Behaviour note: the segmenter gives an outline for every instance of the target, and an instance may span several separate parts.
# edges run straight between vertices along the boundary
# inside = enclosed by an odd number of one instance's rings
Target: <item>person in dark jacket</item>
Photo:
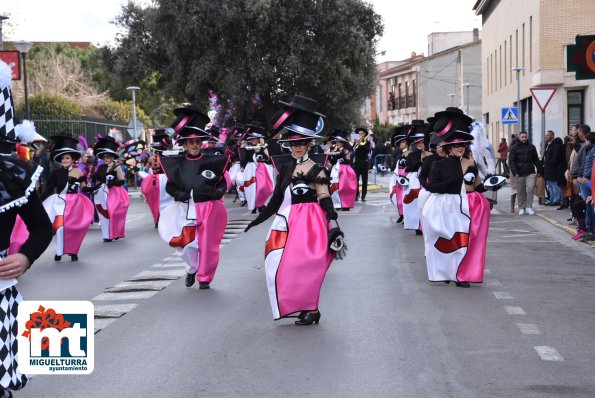
[[[555,138],[554,131],[546,131],[545,138],[546,143],[542,161],[543,161],[544,174],[548,195],[546,205],[553,206],[560,206],[561,202],[561,189],[559,185],[560,175],[560,170],[565,164],[565,160],[563,143],[560,138]]]
[[[528,142],[528,136],[527,132],[519,132],[518,143],[513,146],[510,150],[509,159],[509,166],[512,174],[516,179],[516,185],[519,209],[519,215],[527,214],[532,216],[534,212],[532,208],[536,175],[536,170],[538,175],[543,175],[543,168],[539,159],[535,145]]]

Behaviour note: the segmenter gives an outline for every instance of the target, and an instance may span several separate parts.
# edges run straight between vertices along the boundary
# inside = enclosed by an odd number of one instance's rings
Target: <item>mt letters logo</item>
[[[19,366],[22,372],[28,374],[90,374],[94,367],[94,308],[92,303],[88,301],[24,301],[19,304],[18,321]]]

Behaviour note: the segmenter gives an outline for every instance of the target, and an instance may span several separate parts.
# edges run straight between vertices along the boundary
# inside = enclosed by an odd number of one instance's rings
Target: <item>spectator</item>
[[[520,132],[519,135],[518,143],[510,149],[509,166],[512,173],[516,180],[516,186],[519,208],[519,215],[527,214],[531,215],[535,214],[532,208],[535,185],[536,173],[542,176],[543,172],[535,146],[528,142],[528,137],[527,132]]]
[[[509,168],[507,163],[508,151],[508,146],[506,138],[502,138],[497,151],[499,155],[496,165],[496,169],[498,173],[503,173],[508,176],[509,173]]]
[[[585,201],[585,226],[584,230],[587,232],[582,239],[584,241],[588,241],[595,240],[595,235],[593,207],[592,198],[587,204],[587,200],[591,195],[591,189],[588,185],[590,182],[592,174],[593,161],[595,157],[595,132],[590,132],[586,135],[587,143],[581,150],[586,154],[583,167],[582,167],[577,180],[579,186],[581,199]]]
[[[364,127],[359,127],[354,131],[359,134],[359,138],[354,145],[354,162],[353,167],[357,178],[358,184],[361,176],[362,185],[361,200],[365,202],[367,191],[369,160],[369,156],[371,143],[368,139],[368,132]],[[360,199],[359,184],[356,196],[356,200]]]
[[[558,184],[560,177],[561,164],[564,165],[565,163],[563,142],[560,138],[556,138],[552,130],[546,132],[545,137],[545,148],[542,161],[543,161],[544,177],[546,184],[548,196],[545,204],[549,206],[561,206],[561,190]]]

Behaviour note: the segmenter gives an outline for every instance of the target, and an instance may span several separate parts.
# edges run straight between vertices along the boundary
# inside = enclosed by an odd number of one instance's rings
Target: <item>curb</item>
[[[542,214],[536,213],[536,215],[544,220],[557,227],[565,231],[571,235],[572,236],[576,235],[576,230],[570,227],[563,225],[551,218]]]

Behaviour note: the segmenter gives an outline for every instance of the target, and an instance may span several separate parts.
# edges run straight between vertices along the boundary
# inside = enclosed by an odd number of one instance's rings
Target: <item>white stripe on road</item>
[[[506,292],[493,292],[494,296],[498,299],[514,299],[514,298],[510,293]]]
[[[493,278],[491,279],[487,279],[484,281],[486,285],[486,286],[493,287],[498,286],[502,286],[501,282],[497,279]]]
[[[558,352],[558,351],[551,347],[547,346],[535,346],[534,348],[543,361],[564,361],[564,359]]]
[[[154,264],[151,266],[154,268],[170,268],[185,267],[185,263],[181,263],[177,262],[179,263],[172,263]]]
[[[511,315],[526,315],[526,312],[521,307],[515,306],[506,306],[505,308],[508,314]]]
[[[177,257],[166,257],[161,260],[163,261],[179,261],[179,258]]]
[[[129,300],[148,299],[160,291],[139,291],[137,292],[110,293],[103,293],[93,298],[92,301],[108,301]]]
[[[177,279],[186,274],[185,270],[171,269],[173,270],[151,271],[143,271],[129,279],[130,281],[141,280],[149,280],[154,279],[152,280],[165,279]]]
[[[108,318],[118,318],[135,308],[139,304],[114,304],[112,305],[102,305],[94,307],[94,311],[95,317]]]
[[[541,332],[538,327],[538,326],[534,324],[518,323],[517,322],[517,327],[520,329],[521,333],[528,335],[537,335],[541,334]]]
[[[97,333],[113,322],[117,320],[117,318],[104,318],[102,319],[95,319],[94,322],[94,331],[95,335]]]

